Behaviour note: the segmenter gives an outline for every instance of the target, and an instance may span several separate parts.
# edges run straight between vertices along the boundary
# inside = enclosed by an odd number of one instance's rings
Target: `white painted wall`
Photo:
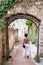
[[[28,26],[24,23],[26,23],[26,19],[20,19],[16,20],[9,25],[15,29],[18,29],[18,39],[19,41],[23,38],[25,33],[28,33]]]
[[[18,39],[19,41],[23,39],[25,33],[28,33],[28,26],[25,24],[26,20],[27,19],[18,19],[19,24],[18,35]]]

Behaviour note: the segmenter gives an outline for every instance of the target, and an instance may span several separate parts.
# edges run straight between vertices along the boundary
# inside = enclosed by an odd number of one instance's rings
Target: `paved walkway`
[[[16,51],[16,54],[13,50],[12,57],[9,61],[8,61],[6,65],[37,65],[33,62],[35,61],[31,58],[23,58],[22,55],[22,47],[20,45],[19,47]]]

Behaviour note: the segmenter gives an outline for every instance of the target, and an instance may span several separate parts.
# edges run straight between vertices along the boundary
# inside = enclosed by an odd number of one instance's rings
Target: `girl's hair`
[[[26,32],[24,36],[27,37],[28,35]]]

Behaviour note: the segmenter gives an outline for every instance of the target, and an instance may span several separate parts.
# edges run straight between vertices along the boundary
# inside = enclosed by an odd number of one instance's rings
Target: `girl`
[[[24,38],[22,42],[23,46],[23,57],[25,57],[29,58],[30,50],[30,45],[28,37],[28,34],[26,34],[25,33]]]

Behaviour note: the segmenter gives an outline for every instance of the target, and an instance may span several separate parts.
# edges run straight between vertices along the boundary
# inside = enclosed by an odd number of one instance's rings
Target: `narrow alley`
[[[35,65],[36,65],[34,60],[30,57],[28,58],[24,58],[22,55],[22,45],[21,44],[17,46],[16,45],[16,49],[14,49],[11,55],[13,56],[11,57],[13,58],[9,59],[9,62],[8,60],[6,65],[32,65],[30,64]]]

